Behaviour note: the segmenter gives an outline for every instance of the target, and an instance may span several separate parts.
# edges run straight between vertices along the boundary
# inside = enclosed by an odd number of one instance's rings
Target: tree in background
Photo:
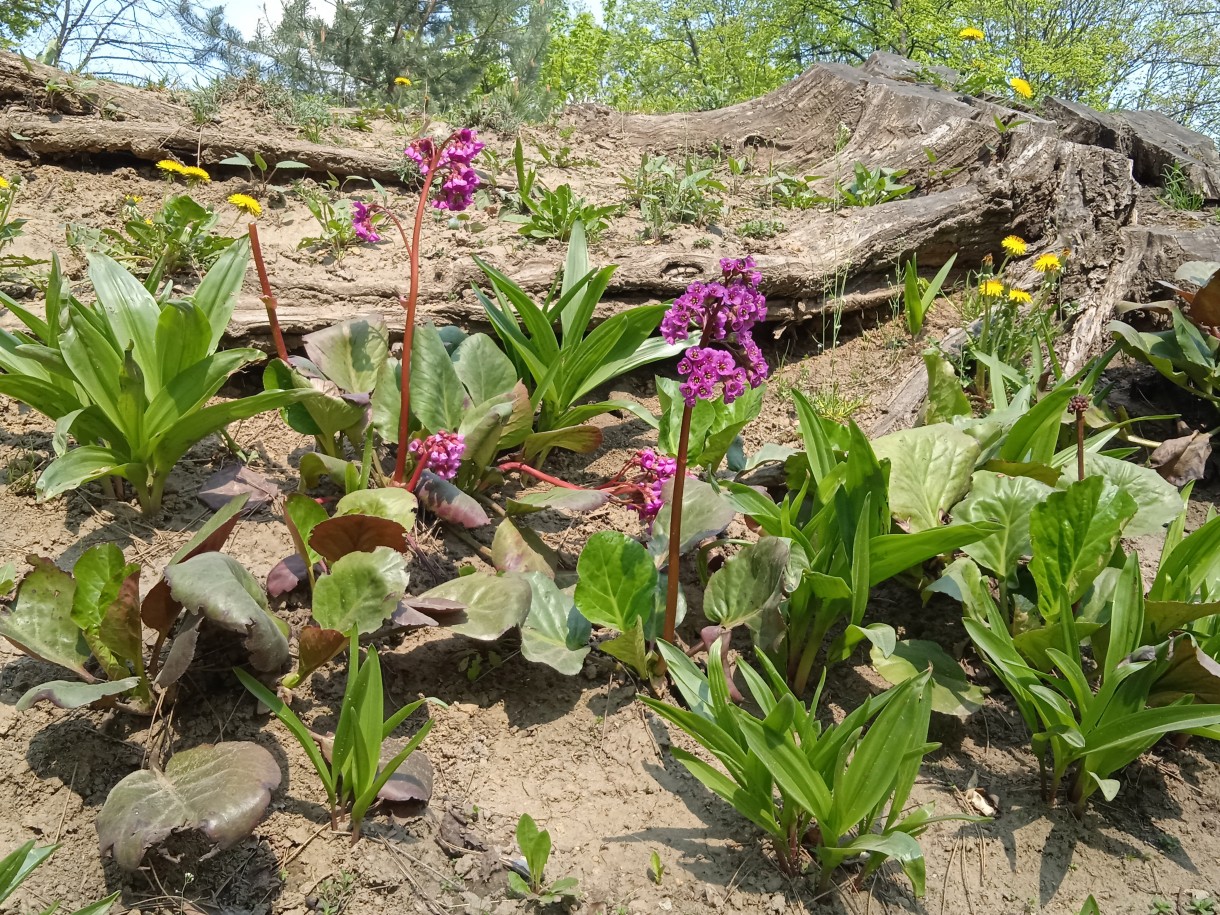
[[[40,24],[46,16],[49,3],[45,0],[6,0],[0,7],[0,49],[12,46]]]

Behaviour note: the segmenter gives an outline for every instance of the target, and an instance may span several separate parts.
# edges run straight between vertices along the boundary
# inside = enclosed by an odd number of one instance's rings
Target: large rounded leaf
[[[208,620],[224,629],[244,634],[252,666],[261,671],[276,671],[288,661],[288,643],[285,631],[286,626],[269,612],[264,590],[249,572],[232,557],[212,552],[199,555],[167,569],[165,573],[173,597],[189,610],[201,614]]]
[[[544,544],[535,531],[525,527],[518,528],[510,519],[504,518],[497,527],[492,546],[492,561],[499,572],[540,573],[551,579],[555,577],[554,563],[558,560],[555,552]]]
[[[1088,451],[1085,456],[1085,475],[1099,475],[1134,499],[1137,509],[1135,516],[1124,528],[1123,535],[1128,538],[1162,533],[1165,525],[1173,521],[1182,510],[1182,499],[1176,487],[1152,469]],[[1064,488],[1076,479],[1076,472],[1068,472],[1060,479],[1060,488]]]
[[[425,469],[416,488],[420,504],[438,518],[470,529],[488,524],[490,520],[483,508],[474,498],[450,482]]]
[[[512,628],[523,624],[529,612],[531,603],[531,585],[522,578],[498,577],[481,573],[475,573],[454,579],[424,593],[421,597],[427,599],[437,598],[462,604],[466,610],[465,618],[451,627],[455,631],[473,638],[484,640],[494,640]]]
[[[517,373],[511,361],[489,336],[480,332],[469,336],[459,344],[453,354],[452,359],[457,374],[468,394],[472,403],[481,404],[495,396],[512,391],[518,382]]]
[[[600,490],[578,489],[557,486],[547,490],[533,491],[507,501],[506,512],[510,516],[552,509],[583,514],[596,510],[608,502],[610,497],[608,493]]]
[[[932,672],[932,707],[935,711],[964,718],[983,706],[985,698],[985,691],[969,682],[960,665],[937,643],[924,640],[903,640],[896,643],[888,656],[875,645],[871,650],[872,666],[886,681],[895,686],[917,676],[930,668]]]
[[[406,531],[398,522],[384,518],[367,515],[343,515],[324,520],[314,527],[308,542],[310,549],[330,562],[334,562],[350,554],[365,553],[384,547],[401,552],[407,548],[405,539]]]
[[[333,382],[347,393],[369,393],[374,389],[381,366],[389,355],[389,336],[384,321],[379,314],[350,319],[303,337],[302,341],[309,359]]]
[[[1054,490],[1045,484],[1029,477],[1009,476],[979,470],[974,474],[971,492],[953,511],[954,521],[959,523],[989,521],[1000,523],[1001,529],[964,547],[963,551],[1002,580],[1009,580],[1015,575],[1021,558],[1031,553],[1029,531],[1031,511]]]
[[[354,627],[362,634],[373,632],[395,611],[405,594],[408,578],[404,556],[389,547],[381,546],[370,552],[355,552],[345,555],[333,564],[328,574],[319,578],[315,584],[312,610],[314,618],[323,628],[349,634]]]
[[[706,539],[717,536],[732,522],[736,515],[736,508],[723,493],[715,490],[706,482],[691,478],[684,483],[681,523],[681,540],[680,553],[685,554]],[[672,480],[665,482],[662,490],[665,501],[653,524],[650,548],[656,555],[667,551],[669,529],[672,512]]]
[[[980,448],[976,440],[948,424],[935,424],[891,433],[872,441],[877,460],[889,459],[890,465],[889,499],[891,511],[896,518],[909,524],[911,532],[930,530],[942,524],[942,518],[967,492]]]
[[[178,831],[199,830],[224,850],[250,834],[263,815],[273,790],[280,785],[281,772],[270,752],[251,742],[225,742],[214,745],[204,745],[175,754],[162,772],[141,770],[124,777],[111,791],[96,821],[102,854],[112,853],[117,864],[128,871],[137,869],[147,849]]]
[[[576,608],[572,597],[560,590],[550,578],[539,572],[532,572],[521,576],[529,583],[531,590],[531,602],[528,617],[521,627],[522,653],[527,660],[548,665],[559,672],[570,676],[579,673],[590,648],[588,643],[592,630],[591,624]]]
[[[340,499],[335,507],[335,516],[359,514],[374,516],[394,521],[409,531],[414,524],[418,502],[413,494],[402,488],[386,488],[351,492]]]
[[[575,601],[582,614],[594,624],[627,633],[638,623],[643,625],[653,613],[658,577],[656,568],[646,549],[636,541],[616,531],[601,531],[590,538],[581,553],[577,567],[579,579],[575,589]]]
[[[27,560],[33,568],[22,580],[12,610],[0,613],[0,634],[28,655],[62,666],[86,680],[93,680],[83,667],[92,655],[80,629],[71,618],[76,585],[72,576],[61,570],[50,559],[30,555]]]
[[[756,543],[745,546],[709,579],[704,601],[704,614],[709,620],[729,629],[744,624],[757,628],[758,618],[764,613],[777,607],[782,596],[785,574],[791,551],[791,540],[778,537],[766,537]]]

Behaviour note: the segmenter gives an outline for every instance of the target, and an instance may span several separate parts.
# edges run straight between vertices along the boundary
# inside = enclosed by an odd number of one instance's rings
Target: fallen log
[[[189,163],[211,168],[224,159],[241,152],[252,160],[256,151],[272,162],[290,159],[304,163],[314,175],[361,176],[386,184],[409,185],[416,180],[402,169],[402,158],[379,151],[325,145],[267,135],[252,135],[230,131],[211,125],[133,121],[113,121],[90,118],[67,118],[56,120],[12,108],[0,114],[0,151],[22,155],[33,160],[70,160],[77,164],[85,156],[98,155],[132,158],[152,163],[173,154]]]

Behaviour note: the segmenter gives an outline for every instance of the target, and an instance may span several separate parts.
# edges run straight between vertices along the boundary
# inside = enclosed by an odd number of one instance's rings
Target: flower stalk
[[[398,229],[409,260],[407,295],[399,297],[399,304],[405,310],[400,381],[400,412],[397,456],[390,483],[397,486],[404,486],[410,427],[410,377],[413,343],[413,335],[420,283],[420,246],[425,209],[429,202],[437,175],[446,169],[439,194],[431,201],[433,208],[457,212],[470,207],[479,180],[470,163],[485,146],[476,140],[474,130],[463,128],[438,144],[426,137],[415,141],[403,151],[419,168],[423,181],[417,202],[411,237],[408,241],[403,225],[389,209],[380,204],[355,203],[353,221],[356,234],[369,243],[380,241],[381,237],[375,230],[373,215],[384,214]]]
[[[248,228],[252,255],[256,268],[262,293],[261,298],[267,312],[271,333],[278,358],[287,365],[289,358],[277,314],[278,302],[272,289],[262,252],[256,223],[250,222]]]

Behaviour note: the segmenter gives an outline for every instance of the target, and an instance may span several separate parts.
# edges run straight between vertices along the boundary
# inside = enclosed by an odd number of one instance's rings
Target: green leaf
[[[590,650],[589,644],[592,628],[588,620],[577,610],[572,597],[560,590],[548,576],[539,572],[531,572],[521,576],[529,583],[531,590],[531,602],[528,616],[521,626],[521,648],[523,656],[531,662],[545,664],[565,675],[574,676],[581,671],[584,659]]]
[[[931,669],[932,709],[938,712],[965,718],[984,705],[985,690],[971,684],[959,665],[938,643],[913,639],[898,641],[887,658],[876,646],[871,651],[872,666],[889,684],[897,685],[915,677],[924,671]]]
[[[965,553],[990,570],[1002,581],[1014,579],[1021,559],[1029,554],[1031,548],[1029,530],[1031,513],[1053,490],[1045,484],[1028,477],[1014,477],[983,471],[974,473],[971,491],[953,512],[955,522],[969,522],[988,521],[998,523],[999,530],[962,548]]]
[[[339,500],[335,508],[335,516],[354,515],[368,515],[395,521],[408,531],[412,529],[416,518],[417,500],[412,493],[400,488],[383,488],[379,489],[357,491],[349,493]]]
[[[1072,386],[1064,385],[1052,390],[1017,420],[1007,434],[1000,448],[998,457],[1004,461],[1050,464],[1055,454],[1059,432],[1068,402],[1077,391]]]
[[[147,467],[139,463],[126,463],[110,449],[91,445],[76,447],[54,461],[41,474],[35,486],[39,501],[47,501],[87,483],[105,476],[121,476],[143,484],[147,478]]]
[[[429,322],[415,328],[412,350],[411,373],[411,412],[429,433],[457,429],[462,420],[465,392],[453,363],[435,326]],[[395,423],[399,419],[395,410]]]
[[[602,431],[591,425],[567,426],[549,431],[532,433],[524,440],[522,451],[522,461],[528,464],[540,465],[544,463],[552,450],[561,448],[580,454],[589,454],[595,452],[602,444]]]
[[[648,679],[651,673],[643,621],[636,619],[630,626],[613,638],[600,643],[599,648],[604,652],[617,659],[642,679]]]
[[[681,518],[681,554],[687,553],[701,542],[722,533],[737,515],[736,507],[723,493],[713,489],[711,485],[701,480],[689,478],[684,483]],[[654,522],[649,548],[660,553],[667,549],[672,512],[672,479],[664,484],[662,492],[665,501]]]
[[[423,593],[421,599],[439,598],[465,605],[465,619],[448,627],[453,631],[472,638],[488,641],[497,639],[510,629],[522,625],[530,611],[532,593],[530,583],[519,577],[499,577],[478,572],[453,579]]]
[[[518,845],[525,857],[530,874],[532,888],[536,891],[543,886],[545,866],[548,862],[551,849],[551,839],[548,831],[539,829],[529,814],[522,814],[516,828],[516,836]]]
[[[248,571],[236,560],[220,553],[209,552],[200,554],[166,569],[165,574],[173,597],[191,611],[200,613],[207,619],[224,629],[244,635],[245,648],[250,652],[251,664],[260,671],[278,671],[287,663],[289,654],[287,637],[279,622],[269,611],[264,590]]]
[[[376,631],[394,612],[405,595],[409,578],[404,556],[388,547],[380,546],[371,552],[351,552],[333,563],[328,574],[320,577],[314,585],[312,615],[321,627],[351,636],[353,629],[361,635]]]
[[[1099,475],[1135,501],[1137,512],[1124,529],[1124,537],[1133,537],[1161,534],[1167,524],[1171,523],[1182,510],[1182,499],[1176,488],[1154,470],[1126,461],[1091,452],[1085,452],[1085,475]],[[1059,483],[1062,488],[1066,480]]]
[[[599,508],[609,500],[609,494],[600,490],[574,489],[563,487],[555,487],[548,490],[529,492],[507,501],[506,510],[509,516],[531,513],[548,509],[584,514]]]
[[[93,705],[105,699],[121,695],[137,688],[141,682],[139,677],[127,677],[122,679],[92,683],[82,683],[78,681],[48,681],[32,688],[22,695],[15,705],[16,711],[25,711],[42,701],[46,701],[59,708],[66,709],[75,709]]]
[[[484,334],[478,333],[471,335],[461,342],[453,353],[452,360],[457,375],[467,392],[472,403],[479,404],[512,390],[518,382],[517,373],[512,363],[491,338]]]
[[[784,577],[791,551],[791,542],[783,538],[765,537],[756,543],[745,546],[710,577],[704,597],[704,614],[709,620],[726,628],[744,624],[755,626],[759,616],[776,608],[783,594]]]
[[[93,678],[83,667],[90,657],[90,650],[79,628],[71,619],[76,584],[72,576],[59,569],[51,560],[31,555],[28,560],[33,568],[21,580],[12,609],[0,612],[0,634],[27,654],[65,668],[90,682]]]
[[[997,526],[989,522],[978,522],[971,524],[957,524],[911,534],[885,534],[872,537],[869,542],[869,578],[870,588],[935,556],[950,553],[982,538],[995,531]]]
[[[347,393],[367,394],[373,390],[389,353],[389,335],[383,319],[378,314],[350,319],[304,336],[302,342],[309,358],[331,382]]]
[[[940,424],[898,431],[874,440],[872,444],[877,460],[890,460],[889,505],[894,516],[909,523],[912,533],[929,530],[943,525],[942,518],[967,492],[980,448],[975,440],[950,425]]]
[[[575,591],[575,602],[581,613],[593,624],[626,633],[638,624],[643,625],[653,613],[658,576],[657,570],[646,549],[639,543],[615,531],[601,531],[591,536],[581,553],[576,566],[579,578]]]
[[[937,351],[931,349],[922,354],[928,378],[928,390],[923,415],[924,424],[932,425],[950,422],[956,416],[972,416],[972,410],[953,365]]]
[[[298,553],[310,568],[321,561],[321,556],[308,545],[314,528],[320,523],[328,519],[326,510],[313,499],[301,493],[291,493],[284,502],[284,519]]]
[[[1101,477],[1087,477],[1082,481],[1071,484],[1065,490],[1051,494],[1032,510],[1030,529],[1033,557],[1028,567],[1038,587],[1038,609],[1046,621],[1053,621],[1080,599],[1101,570],[1109,563],[1117,547],[1124,527],[1136,512],[1136,503],[1126,493],[1114,490]]]
[[[156,343],[160,309],[153,297],[138,280],[112,259],[102,254],[90,254],[88,273],[97,296],[97,306],[114,338],[119,352],[125,351],[129,345],[133,346],[136,361],[144,377],[144,389],[147,399],[151,400],[163,385]]]

